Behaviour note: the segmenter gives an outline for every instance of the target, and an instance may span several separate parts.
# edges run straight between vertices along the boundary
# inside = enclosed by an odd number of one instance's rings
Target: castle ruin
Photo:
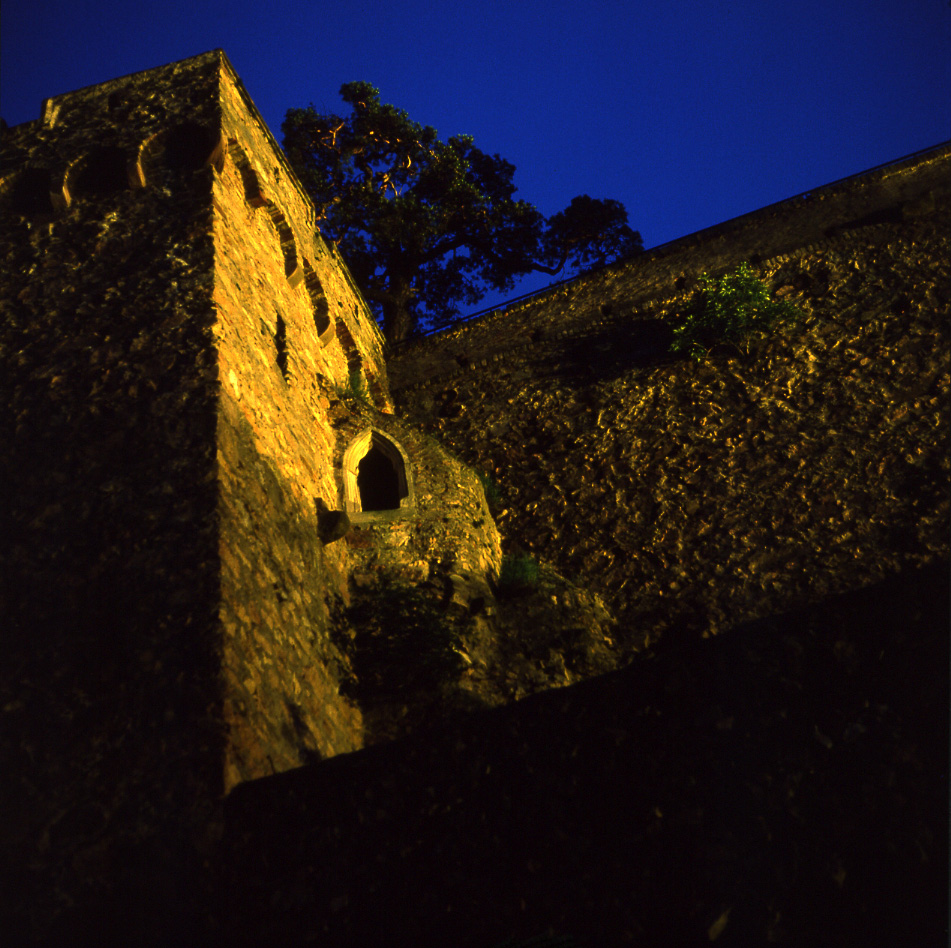
[[[670,944],[714,937],[787,941],[892,931],[913,910],[923,938],[944,924],[947,828],[935,811],[947,726],[936,723],[946,692],[948,499],[949,145],[944,145],[684,238],[390,354],[343,260],[315,233],[313,208],[225,55],[217,51],[45,100],[40,119],[4,131],[0,147],[0,244],[2,251],[0,525],[4,803],[4,928],[17,943],[64,944],[493,944],[547,933],[553,944]],[[703,272],[720,273],[745,261],[804,317],[744,353],[720,353],[697,365],[669,356],[669,335]],[[507,597],[499,584],[503,555],[518,549],[541,562],[537,586]],[[868,805],[827,844],[808,833],[843,819],[845,787]],[[805,844],[787,814],[797,793],[813,807]],[[902,878],[918,888],[887,905],[872,896]],[[881,826],[881,846],[865,842],[871,824]],[[723,794],[744,800],[740,818]]]

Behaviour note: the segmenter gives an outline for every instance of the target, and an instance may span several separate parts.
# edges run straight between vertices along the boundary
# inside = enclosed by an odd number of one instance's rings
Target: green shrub
[[[498,583],[499,589],[504,593],[522,593],[534,590],[538,585],[540,572],[538,563],[531,555],[520,553],[505,555],[502,561]]]
[[[435,590],[395,581],[384,581],[379,585],[356,594],[352,604],[345,612],[345,622],[335,637],[336,644],[350,657],[355,678],[348,690],[361,699],[371,696],[392,695],[432,688],[459,675],[465,666],[461,653],[460,627],[449,618],[441,606]]]
[[[350,371],[347,383],[337,389],[338,395],[343,398],[351,398],[366,403],[370,403],[370,395],[366,380],[361,370]]]
[[[483,488],[488,505],[490,509],[494,509],[500,504],[502,497],[501,492],[498,485],[490,475],[477,471],[476,474]]]
[[[701,279],[701,289],[689,308],[683,323],[673,330],[672,352],[686,354],[699,361],[717,343],[728,343],[738,347],[747,343],[754,334],[765,331],[779,320],[794,321],[800,313],[793,305],[770,299],[768,287],[755,276],[748,263],[743,263],[733,272],[716,279],[704,273]]]

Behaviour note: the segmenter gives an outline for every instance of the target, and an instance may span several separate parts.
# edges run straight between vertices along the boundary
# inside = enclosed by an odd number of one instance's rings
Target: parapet
[[[763,268],[780,263],[790,254],[848,241],[851,235],[867,234],[870,227],[913,219],[928,202],[951,191],[951,142],[945,142],[889,163],[850,176],[677,239],[497,308],[451,329],[404,343],[390,360],[390,379],[393,390],[422,386],[432,379],[471,372],[492,374],[492,364],[517,350],[524,353],[559,338],[580,338],[637,322],[651,322],[655,305],[693,287],[702,273],[720,274],[746,260]],[[643,335],[656,336],[656,326],[645,325]]]

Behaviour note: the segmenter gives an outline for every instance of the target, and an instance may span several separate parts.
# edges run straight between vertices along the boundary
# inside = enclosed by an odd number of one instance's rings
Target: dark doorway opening
[[[357,483],[363,512],[398,509],[400,505],[399,477],[393,463],[377,445],[373,444],[358,466]]]

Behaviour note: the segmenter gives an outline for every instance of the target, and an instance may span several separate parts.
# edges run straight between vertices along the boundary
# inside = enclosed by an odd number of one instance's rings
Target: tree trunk
[[[416,316],[411,307],[412,301],[415,294],[408,280],[394,276],[390,281],[385,298],[381,300],[383,313],[383,333],[388,342],[392,344],[397,343],[408,337],[415,327],[416,323]]]

